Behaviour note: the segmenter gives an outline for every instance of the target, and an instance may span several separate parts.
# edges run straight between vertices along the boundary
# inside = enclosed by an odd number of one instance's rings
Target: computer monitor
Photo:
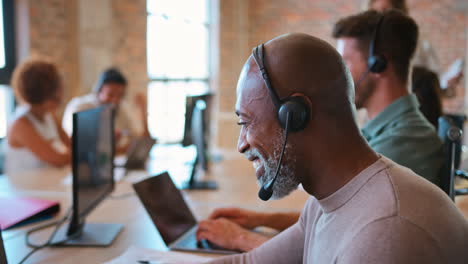
[[[206,136],[206,122],[205,117],[206,105],[205,101],[200,99],[201,100],[197,100],[193,109],[191,119],[191,142],[195,145],[196,151],[196,156],[193,165],[190,177],[188,183],[185,187],[186,189],[205,190],[212,190],[217,189],[217,183],[213,181],[199,181],[196,177],[197,168],[202,169],[206,172],[208,169],[208,158]]]
[[[2,235],[1,232],[1,228],[0,231],[0,264],[7,264],[7,259],[4,246],[3,241]]]
[[[193,112],[195,108],[198,101],[201,100],[205,102],[207,109],[211,108],[210,107],[213,94],[209,93],[197,95],[186,95],[185,113],[184,132],[182,142],[182,146],[186,147],[194,144],[192,138],[192,122]],[[210,123],[209,116],[210,115],[206,115],[204,119],[207,124]],[[209,129],[204,131],[205,136],[209,137]]]
[[[113,169],[114,151],[114,111],[112,107],[108,106],[102,106],[100,107],[80,112],[73,114],[72,157],[73,182],[72,193],[72,198],[73,202],[71,219],[65,233],[62,229],[58,232],[54,241],[58,241],[67,240],[64,245],[95,246],[106,246],[110,245],[122,228],[122,224],[92,223],[86,223],[85,220],[87,215],[107,196],[113,191],[114,187]]]

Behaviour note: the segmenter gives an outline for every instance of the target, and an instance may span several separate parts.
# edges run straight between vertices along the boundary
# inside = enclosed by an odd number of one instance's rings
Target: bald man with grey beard
[[[354,94],[352,78],[341,57],[332,46],[321,40],[305,34],[288,34],[271,40],[264,45],[264,63],[272,86],[281,99],[293,96],[299,97],[310,111],[310,118],[302,131],[290,133],[288,140],[289,153],[285,154],[283,165],[287,170],[281,170],[273,189],[273,197],[279,199],[294,190],[300,183],[310,196],[302,211],[299,221],[259,247],[247,253],[216,259],[210,263],[418,263],[464,263],[468,258],[468,223],[446,194],[437,187],[408,169],[397,164],[372,150],[362,136],[354,120]],[[256,60],[251,55],[244,66],[238,80],[236,110],[241,128],[238,144],[238,151],[246,155],[253,163],[258,181],[263,184],[274,176],[270,167],[276,168],[278,145],[271,142],[281,128],[277,118],[277,110],[266,87]],[[220,218],[200,222],[197,239],[206,239],[222,246],[229,246],[241,237],[220,236],[222,232],[229,232],[230,221]]]

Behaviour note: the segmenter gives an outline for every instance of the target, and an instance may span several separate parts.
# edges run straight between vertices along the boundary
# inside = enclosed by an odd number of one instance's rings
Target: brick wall
[[[99,71],[111,65],[118,65],[130,79],[130,94],[139,91],[146,91],[147,76],[146,71],[146,17],[145,0],[43,0],[39,1],[27,0],[17,0],[29,3],[30,47],[30,54],[42,54],[53,58],[59,66],[67,84],[66,98],[87,92],[93,84]],[[236,96],[235,90],[240,69],[255,45],[287,32],[304,32],[320,37],[334,44],[330,34],[333,24],[341,17],[352,14],[364,9],[367,0],[280,0],[211,0],[216,10],[219,14],[213,24],[216,31],[213,35],[218,39],[213,42],[213,65],[219,65],[212,80],[213,88],[217,95],[215,103],[214,145],[225,150],[235,150],[239,129],[235,124],[237,119],[233,113]],[[418,23],[423,37],[429,41],[437,52],[442,70],[446,68],[455,58],[465,57],[468,52],[467,31],[468,21],[466,0],[408,0],[410,13]],[[464,89],[462,85],[458,90],[458,97],[445,102],[446,108],[452,111],[462,111],[464,104]]]
[[[49,56],[58,65],[65,82],[65,97],[67,102],[71,97],[87,93],[91,90],[100,72],[109,66],[118,66],[129,79],[129,100],[137,91],[146,92],[147,82],[146,59],[146,0],[43,0],[39,1],[31,0],[19,0],[28,3],[21,8],[27,8],[28,21],[29,29],[22,31],[29,35],[25,38],[18,33],[27,43],[29,50],[22,56],[36,55]]]
[[[219,92],[219,106],[218,131],[216,141],[218,147],[225,150],[235,150],[239,130],[233,125],[236,119],[233,113],[234,109],[236,81],[242,65],[251,52],[251,48],[276,36],[290,32],[304,32],[321,38],[334,45],[335,42],[331,36],[331,31],[334,24],[338,19],[365,9],[367,1],[363,0],[335,0],[331,1],[307,0],[284,0],[280,1],[262,0],[221,0],[220,5],[220,57],[221,63],[220,72],[221,80],[217,88]],[[457,57],[465,57],[467,46],[467,29],[468,21],[466,0],[440,0],[436,1],[420,0],[407,0],[411,15],[418,22],[423,38],[428,40],[436,51],[440,61],[441,69],[446,69]],[[464,89],[462,85],[458,90],[458,97],[445,102],[446,108],[452,111],[463,111],[464,101]],[[248,16],[238,13],[247,12]],[[241,46],[247,43],[247,47]]]
[[[21,60],[29,55],[36,56],[46,56],[58,65],[60,73],[62,74],[65,86],[64,98],[69,98],[78,89],[79,77],[77,65],[78,60],[77,53],[77,41],[76,0],[48,0],[46,1],[28,1],[27,5],[22,6],[22,8],[27,8],[26,13],[29,14],[29,36],[21,36],[23,41],[29,41],[29,54],[23,54],[23,58],[18,58]]]
[[[120,67],[129,80],[129,94],[132,95],[138,92],[146,93],[148,81],[146,49],[146,24],[147,20],[146,15],[146,0],[112,0],[112,5],[113,17],[114,45],[112,50],[113,54],[113,63]]]
[[[436,1],[412,0],[408,2],[408,7],[410,11],[410,15],[416,20],[420,28],[421,38],[431,44],[436,53],[440,66],[442,72],[446,70],[455,59],[460,58],[465,58],[467,45],[468,7],[468,2],[460,0],[440,0]],[[447,112],[464,112],[465,90],[466,85],[459,85],[456,90],[457,97],[444,100],[444,107]]]

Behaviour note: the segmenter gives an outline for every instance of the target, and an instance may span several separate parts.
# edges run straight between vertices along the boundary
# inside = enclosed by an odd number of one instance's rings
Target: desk
[[[111,247],[105,248],[47,248],[37,251],[26,263],[92,263],[101,263],[112,259],[122,254],[130,245],[154,249],[165,250],[166,248],[162,240],[136,195],[131,195],[121,199],[107,199],[95,208],[87,218],[87,222],[114,222],[124,224],[124,229],[118,236]],[[225,160],[219,163],[212,164],[209,174],[205,175],[207,179],[215,179],[219,185],[219,191],[183,191],[184,195],[197,219],[204,219],[215,208],[223,206],[237,206],[264,211],[279,211],[300,210],[307,198],[307,194],[301,190],[296,191],[286,198],[278,201],[264,202],[257,198],[258,187],[255,181],[254,171],[251,164],[240,155],[234,158]],[[63,169],[46,169],[8,177],[0,176],[0,195],[18,195],[57,200],[61,202],[61,212],[56,218],[62,217],[71,203],[71,186],[63,183],[65,178],[70,176],[70,168]],[[9,262],[15,264],[31,250],[25,244],[25,232],[29,229],[44,222],[4,231],[5,245]],[[145,178],[149,174],[144,171],[135,171],[116,184],[115,196],[133,192],[131,184]],[[188,172],[191,168],[184,165],[187,161],[181,160],[182,164],[170,163],[174,171],[169,170],[170,174],[177,179],[183,178],[184,168]],[[162,162],[159,166],[157,158],[151,170],[153,176],[156,172],[167,168],[167,163]],[[47,230],[31,237],[33,241],[39,240],[44,241],[52,230]]]
[[[162,250],[166,248],[160,236],[136,195],[131,195],[121,199],[108,199],[102,202],[86,219],[90,222],[116,222],[124,224],[124,229],[118,236],[110,248],[46,248],[34,254],[26,263],[93,263],[101,263],[112,259],[122,254],[131,245],[148,248]],[[209,175],[205,175],[207,179],[216,179],[220,188],[216,191],[184,191],[184,196],[198,220],[206,218],[214,208],[225,206],[236,206],[263,211],[282,211],[301,210],[308,196],[304,191],[298,190],[282,200],[263,202],[257,198],[258,187],[255,181],[254,171],[251,164],[240,155],[236,155],[221,162],[212,164]],[[46,169],[9,177],[0,176],[0,195],[19,195],[49,199],[60,201],[62,210],[56,219],[61,218],[71,203],[71,186],[63,183],[65,178],[70,176],[70,168],[62,169]],[[186,158],[172,159],[168,154],[164,158],[157,155],[149,168],[151,173],[144,171],[134,171],[117,184],[113,195],[117,196],[134,192],[130,184],[146,177],[168,169],[170,174],[178,181],[189,175],[190,167],[186,166],[187,162]],[[44,222],[36,224],[4,231],[5,245],[9,262],[15,264],[31,250],[25,244],[25,231]],[[455,199],[456,203],[468,219],[468,196],[460,196]],[[32,239],[43,241],[48,237],[50,230],[36,234]]]

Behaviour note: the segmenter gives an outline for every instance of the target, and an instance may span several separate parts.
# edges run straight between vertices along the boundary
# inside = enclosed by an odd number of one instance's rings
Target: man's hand
[[[210,215],[209,219],[214,220],[214,219],[223,218],[227,219],[245,228],[250,229],[263,225],[264,215],[260,213],[253,211],[237,208],[218,208]]]
[[[263,243],[268,240],[268,238],[242,228],[239,225],[224,218],[217,219],[200,221],[196,235],[198,241],[205,239],[219,246],[229,249],[243,251],[249,251],[259,246]]]
[[[460,83],[463,77],[463,72],[461,72],[447,80],[447,88],[456,88]]]

